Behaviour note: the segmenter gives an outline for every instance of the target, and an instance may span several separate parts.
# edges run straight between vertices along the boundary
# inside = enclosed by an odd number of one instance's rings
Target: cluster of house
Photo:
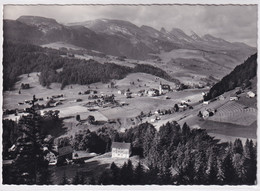
[[[238,90],[235,94],[230,95],[230,101],[235,101],[239,99],[239,96],[237,96],[245,91]],[[252,91],[248,91],[247,93],[246,91],[246,97],[249,98],[253,98],[257,95]]]
[[[209,117],[214,115],[216,111],[216,110],[209,108],[207,109],[206,109],[203,111],[201,113],[202,116],[201,117],[205,119]]]
[[[170,90],[171,92],[171,88],[170,85],[166,84],[161,84],[160,82],[159,89],[153,88],[151,88],[147,90],[140,90],[135,94],[140,97],[147,95],[145,96],[147,96],[151,97],[163,95],[169,92]],[[118,94],[124,95],[128,98],[131,98],[133,94],[129,89],[127,90],[118,90]]]
[[[132,94],[134,94],[129,90],[131,89],[126,89],[128,90],[118,90],[118,94],[126,96],[128,98],[132,98]]]
[[[24,100],[24,102],[19,102],[18,105],[22,105],[26,104],[31,105],[34,103],[32,102],[42,101],[45,99],[41,98],[36,98],[33,100]]]
[[[98,93],[97,90],[87,90],[83,92],[78,92],[78,95],[84,95],[93,94],[97,94]]]
[[[85,152],[75,151],[73,149],[70,145],[64,145],[54,150],[50,151],[46,148],[45,148],[48,153],[47,152],[46,158],[49,162],[49,165],[55,165],[59,163],[67,164],[76,163],[83,163],[85,159],[86,160],[96,156],[98,155],[95,153],[89,153]],[[112,142],[111,149],[111,157],[114,158],[129,158],[131,155],[131,145],[130,143],[120,142]]]
[[[23,89],[29,89],[30,88],[30,84],[26,83],[27,84],[22,83],[20,88]]]
[[[98,96],[95,98],[89,98],[92,99],[96,99],[93,101],[91,101],[85,104],[84,106],[88,107],[89,108],[94,108],[98,109],[98,107],[104,107],[102,108],[109,107],[114,107],[119,106],[118,102],[115,100],[115,96],[113,94],[111,95],[104,95]]]
[[[184,101],[183,99],[181,102],[177,104],[173,107],[168,109],[160,109],[155,111],[154,113],[155,117],[150,120],[153,124],[156,120],[157,121],[161,119],[160,116],[170,114],[177,112],[181,112],[186,110],[187,109],[193,109],[193,107],[187,103],[191,101],[190,100]]]

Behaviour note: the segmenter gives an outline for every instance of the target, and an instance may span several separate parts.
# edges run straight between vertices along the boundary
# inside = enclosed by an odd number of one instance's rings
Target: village
[[[45,91],[35,91],[33,87],[40,88],[34,84],[22,83],[32,88],[20,88],[18,93],[10,92],[18,101],[5,109],[3,113],[5,119],[10,119],[18,121],[21,116],[28,115],[34,99],[34,108],[39,111],[42,115],[49,111],[57,112],[67,125],[70,124],[71,128],[62,137],[49,137],[49,141],[54,138],[56,143],[51,151],[46,146],[43,150],[47,153],[46,158],[49,162],[50,166],[70,165],[87,163],[92,160],[99,157],[99,154],[90,152],[73,150],[72,146],[66,141],[66,136],[74,136],[77,132],[85,129],[86,127],[95,130],[101,126],[97,124],[103,124],[117,125],[120,132],[124,131],[139,124],[147,122],[153,124],[158,131],[161,125],[165,124],[169,121],[176,121],[181,124],[188,122],[192,128],[201,128],[198,121],[206,121],[210,120],[217,121],[225,121],[225,115],[231,113],[229,116],[235,112],[239,117],[239,112],[245,114],[256,116],[256,109],[246,107],[238,103],[239,99],[254,100],[256,95],[253,91],[237,89],[219,96],[219,97],[209,101],[204,101],[203,98],[207,93],[207,89],[184,90],[179,91],[175,84],[167,83],[161,79],[157,78],[153,78],[154,83],[149,79],[150,83],[143,75],[135,80],[129,79],[126,81],[114,81],[108,84],[97,84],[84,87],[80,86],[75,87],[69,86],[59,94],[50,93],[52,89]],[[114,142],[111,145],[111,151],[109,155],[106,154],[101,160],[116,161],[119,159],[120,163],[132,157],[130,143]],[[10,154],[4,161],[3,165],[11,165],[17,151],[15,143],[9,150]],[[28,78],[25,74],[23,78],[25,82],[32,81],[33,78],[37,77],[37,74],[33,73]],[[238,110],[223,112],[222,109],[225,105]],[[90,122],[90,116],[93,116],[92,122]],[[253,121],[247,121],[246,126]],[[119,119],[120,125],[116,124]],[[29,98],[33,95],[33,100]]]

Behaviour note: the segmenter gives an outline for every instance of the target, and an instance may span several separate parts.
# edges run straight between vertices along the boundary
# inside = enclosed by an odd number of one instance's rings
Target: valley
[[[7,184],[15,182],[16,170],[21,167],[20,175],[21,183],[27,182],[35,171],[27,172],[22,163],[33,163],[32,159],[43,163],[34,164],[44,171],[38,173],[49,178],[51,183],[44,180],[31,178],[34,182],[41,181],[45,184],[95,184],[108,185],[114,183],[119,184],[129,184],[128,177],[121,181],[114,177],[128,175],[134,177],[130,184],[138,184],[138,171],[147,177],[146,184],[206,184],[198,181],[205,176],[210,184],[233,184],[220,176],[228,171],[221,170],[230,166],[236,170],[237,182],[241,180],[245,184],[253,184],[254,177],[248,180],[240,175],[241,162],[249,162],[253,165],[245,168],[254,168],[256,155],[257,129],[257,49],[244,43],[231,42],[208,34],[198,35],[194,32],[190,35],[173,25],[171,30],[158,30],[147,25],[138,26],[128,21],[111,19],[98,19],[89,21],[60,24],[54,19],[35,16],[22,16],[15,20],[4,20],[3,97],[3,138],[4,180]],[[192,175],[188,172],[194,172],[195,180]],[[36,155],[34,149],[41,154]],[[235,176],[232,170],[231,177]],[[229,178],[228,174],[222,177]],[[30,39],[26,34],[31,34]]]

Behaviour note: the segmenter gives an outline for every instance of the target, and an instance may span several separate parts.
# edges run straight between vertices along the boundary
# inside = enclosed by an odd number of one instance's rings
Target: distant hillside
[[[230,55],[232,57],[244,57],[250,55],[256,51],[256,49],[245,44],[241,43],[231,43],[220,38],[212,37],[214,36],[208,34],[201,37],[193,32],[190,36],[186,34],[180,29],[174,28],[170,31],[163,30],[159,31],[149,26],[143,26],[139,27],[130,22],[121,20],[100,19],[63,25],[53,19],[35,16],[22,16],[16,20],[4,20],[3,24],[4,32],[4,39],[13,40],[30,43],[37,45],[41,45],[56,42],[64,42],[90,50],[95,50],[107,54],[115,56],[124,56],[135,59],[143,60],[151,57],[152,54],[159,54],[162,50],[167,52],[176,49],[189,49],[211,51],[223,51],[226,55]]]
[[[125,66],[120,66],[113,63],[109,63],[101,64],[96,61],[92,60],[87,61],[74,58],[61,57],[62,51],[52,49],[39,47],[39,46],[8,41],[5,41],[3,48],[4,53],[3,60],[3,91],[11,89],[15,82],[19,81],[18,77],[22,74],[25,74],[33,72],[41,72],[40,78],[40,82],[43,86],[47,86],[53,82],[58,82],[65,86],[71,84],[89,84],[97,82],[107,82],[112,79],[121,79],[130,73],[142,72],[154,75],[179,84],[179,81],[171,77],[163,70],[154,66],[137,64],[133,69]],[[62,72],[58,73],[55,71],[60,68],[63,68]]]
[[[236,87],[245,87],[249,85],[250,84],[249,80],[250,80],[256,76],[257,72],[257,53],[248,58],[243,64],[237,66],[231,73],[226,76],[219,82],[214,85],[210,90],[205,100],[209,100],[218,96],[224,93],[225,92],[232,90]]]

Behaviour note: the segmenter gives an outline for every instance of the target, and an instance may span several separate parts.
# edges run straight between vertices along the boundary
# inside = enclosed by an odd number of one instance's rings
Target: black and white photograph
[[[257,186],[257,76],[258,4],[138,4],[79,4],[33,4],[3,4],[2,81],[2,185],[93,185],[102,187],[109,186],[140,186],[159,185],[163,186],[202,185]]]

